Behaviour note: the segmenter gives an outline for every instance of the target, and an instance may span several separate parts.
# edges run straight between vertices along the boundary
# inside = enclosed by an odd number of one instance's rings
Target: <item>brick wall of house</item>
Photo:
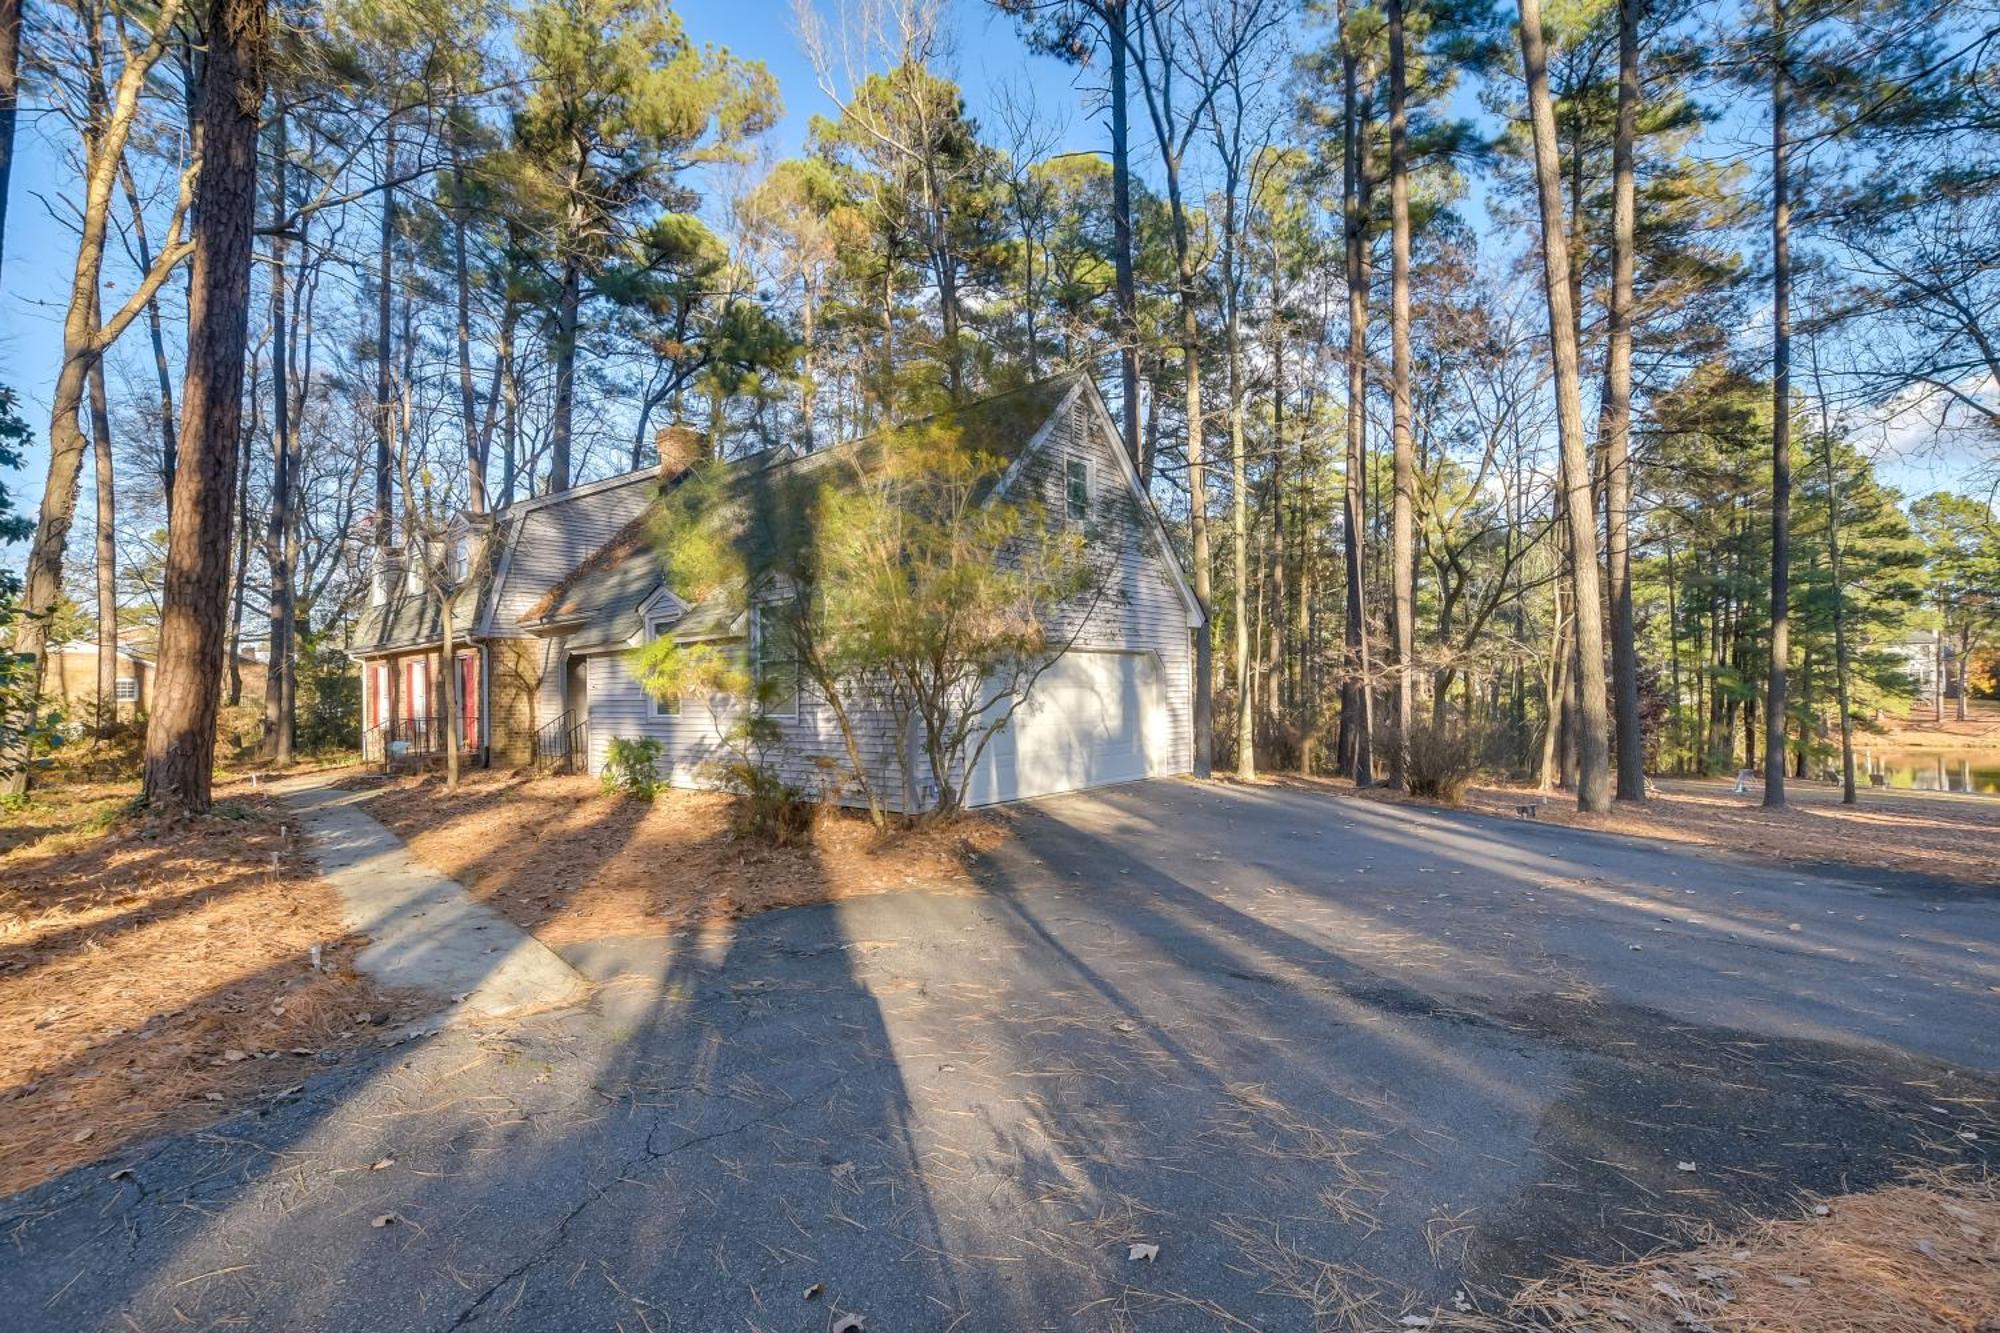
[[[88,722],[95,716],[98,665],[95,649],[84,651],[57,652],[50,655],[44,679],[44,693],[61,707],[74,720]],[[120,655],[117,662],[118,678],[137,680],[136,698],[119,702],[118,715],[127,719],[144,712],[151,702],[151,664]]]
[[[489,641],[491,658],[489,738],[493,765],[501,767],[523,767],[533,762],[533,739],[538,728],[554,718],[540,703],[544,683],[549,674],[547,642],[531,638],[508,638]]]

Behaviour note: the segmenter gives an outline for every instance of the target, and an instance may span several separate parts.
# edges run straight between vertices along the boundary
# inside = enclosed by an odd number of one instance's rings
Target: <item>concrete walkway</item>
[[[357,957],[358,969],[383,986],[426,990],[457,1006],[457,1014],[497,1017],[565,1007],[584,1000],[588,983],[559,956],[496,911],[476,901],[462,886],[416,859],[396,835],[357,806],[371,794],[338,789],[338,774],[322,774],[280,785],[278,791],[300,813],[311,848],[326,879],[340,895],[347,926],[373,940]]]

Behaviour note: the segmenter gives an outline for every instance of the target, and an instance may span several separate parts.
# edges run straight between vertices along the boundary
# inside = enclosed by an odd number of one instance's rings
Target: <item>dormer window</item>
[[[1080,459],[1070,459],[1066,466],[1065,496],[1066,514],[1071,521],[1084,521],[1088,516],[1090,500],[1090,482],[1088,461]]]

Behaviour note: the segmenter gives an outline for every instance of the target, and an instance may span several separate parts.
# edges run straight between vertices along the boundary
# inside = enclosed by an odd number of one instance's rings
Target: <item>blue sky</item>
[[[33,437],[23,468],[5,479],[21,510],[32,514],[40,499],[45,474],[48,401],[60,363],[60,329],[74,257],[74,234],[57,216],[64,201],[74,196],[77,182],[62,160],[70,130],[58,118],[35,116],[35,103],[24,107],[18,130],[8,212],[4,272],[0,274],[0,381],[18,392]],[[953,65],[974,116],[984,117],[1001,83],[1030,87],[1040,108],[1067,123],[1059,151],[1096,149],[1105,137],[1072,85],[1076,71],[1025,46],[1013,21],[996,13],[984,0],[955,0]],[[797,35],[790,0],[679,0],[677,7],[693,40],[725,47],[740,57],[762,61],[777,79],[784,101],[785,117],[765,146],[774,159],[798,152],[813,115],[831,111]],[[142,324],[134,324],[110,358],[113,394],[124,370],[151,374]],[[130,290],[131,280],[114,249],[107,273],[106,300]],[[16,566],[26,552],[9,546],[3,557]],[[833,0],[819,0],[830,21],[836,8]]]
[[[39,120],[28,107],[20,125],[9,212],[4,284],[0,286],[0,381],[18,390],[35,437],[24,468],[7,481],[28,513],[39,501],[43,478],[48,397],[59,362],[60,327],[74,245],[71,232],[51,214],[76,188],[60,157],[69,131],[57,119]],[[995,91],[1005,84],[1029,91],[1042,115],[1063,125],[1056,151],[1101,151],[1107,134],[1075,84],[1080,72],[1027,48],[1014,21],[996,13],[986,0],[951,0],[953,48],[946,72],[961,82],[972,114],[993,128]],[[790,0],[678,0],[690,37],[765,63],[779,83],[786,114],[765,147],[773,159],[795,153],[802,144],[811,116],[831,111],[797,35]],[[1914,457],[1885,469],[1892,481],[1913,492],[1954,481],[1961,460]],[[111,358],[113,386],[131,374],[151,374],[142,326],[134,325]],[[1134,105],[1135,157],[1143,174],[1152,158],[1142,115]],[[130,289],[131,277],[114,257],[107,281],[107,301]],[[1475,181],[1466,207],[1482,231],[1490,226],[1483,207],[1484,182]],[[1514,240],[1489,236],[1489,259],[1498,262]],[[1459,114],[1479,114],[1470,87],[1461,90]],[[1926,433],[1901,424],[1904,448],[1912,450]],[[815,0],[830,17],[839,0]],[[10,548],[3,557],[16,565],[25,553]]]

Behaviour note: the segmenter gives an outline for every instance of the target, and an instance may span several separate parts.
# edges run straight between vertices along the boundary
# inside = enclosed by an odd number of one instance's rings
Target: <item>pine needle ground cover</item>
[[[1989,1178],[1931,1172],[1883,1190],[1805,1202],[1798,1217],[1774,1220],[1731,1234],[1711,1234],[1691,1248],[1620,1266],[1575,1266],[1521,1290],[1503,1319],[1435,1317],[1434,1327],[1467,1330],[1542,1328],[1577,1333],[1587,1330],[1622,1330],[1633,1333],[1993,1333],[2000,1328],[2000,1185]]]
[[[246,787],[223,790],[211,816],[172,824],[126,813],[135,783],[50,787],[24,807],[0,812],[0,1195],[9,1194],[162,1132],[208,1123],[232,1111],[289,1096],[315,1071],[371,1048],[419,1009],[414,999],[382,991],[353,973],[352,958],[365,941],[347,934],[333,890],[312,871],[291,814],[274,798]]]
[[[1009,826],[1000,815],[974,814],[933,829],[879,833],[858,814],[822,810],[805,845],[776,848],[732,832],[730,795],[703,790],[663,789],[652,802],[604,792],[596,779],[580,776],[528,777],[475,772],[453,794],[431,777],[388,782],[363,808],[406,840],[416,856],[545,941],[557,945],[607,937],[666,934],[775,909],[899,891],[973,891],[968,862],[1006,839]]]

